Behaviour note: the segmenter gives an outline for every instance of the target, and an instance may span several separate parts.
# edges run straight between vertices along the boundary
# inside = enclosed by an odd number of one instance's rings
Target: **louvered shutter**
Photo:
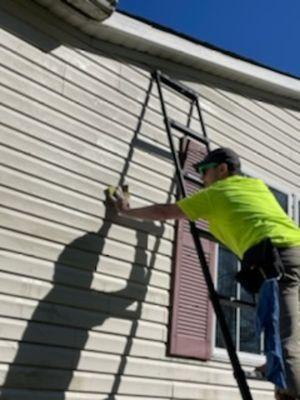
[[[208,298],[208,292],[204,277],[197,256],[193,239],[190,232],[189,223],[185,218],[177,222],[177,229],[175,245],[175,263],[171,316],[171,327],[169,353],[173,355],[197,358],[204,360],[210,359],[212,346],[212,309],[211,304]],[[194,142],[186,140],[182,142],[181,151],[181,158],[184,172],[197,176],[193,169],[192,164],[200,160],[204,157],[206,151],[205,147]],[[207,240],[201,239],[202,244],[212,273],[213,273],[215,252],[215,243]],[[185,179],[188,195],[200,189],[198,184]],[[196,225],[203,229],[207,229],[207,223],[203,221],[198,221]]]

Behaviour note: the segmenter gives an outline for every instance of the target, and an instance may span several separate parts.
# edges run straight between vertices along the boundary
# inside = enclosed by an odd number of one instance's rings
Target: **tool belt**
[[[242,286],[245,290],[253,294],[258,292],[264,280],[274,278],[279,280],[283,278],[284,274],[284,268],[278,249],[272,244],[270,239],[268,238],[263,240],[254,246],[247,250],[241,262],[241,270],[236,275],[236,279]]]

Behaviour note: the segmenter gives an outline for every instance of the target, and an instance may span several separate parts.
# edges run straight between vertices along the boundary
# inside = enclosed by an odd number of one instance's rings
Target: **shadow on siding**
[[[68,244],[57,259],[53,280],[53,289],[40,301],[31,318],[19,344],[19,348],[6,376],[0,396],[0,400],[12,400],[23,399],[28,390],[30,400],[65,400],[67,390],[98,393],[102,391],[98,387],[94,373],[109,372],[114,378],[106,399],[113,400],[118,393],[122,377],[126,368],[127,358],[131,351],[151,275],[161,238],[164,232],[164,225],[143,221],[132,221],[114,216],[107,206],[102,227],[96,232],[87,233]],[[105,241],[113,222],[137,231],[137,241],[134,259],[126,288],[110,293],[101,292],[91,289],[94,273],[101,264],[100,256],[105,254]],[[100,328],[111,317],[130,320],[130,327],[117,369],[107,371],[104,361],[101,366],[91,362],[86,366],[81,366],[81,351],[85,349],[89,350],[88,340],[95,327]],[[120,177],[120,185],[123,184],[129,168],[135,145],[149,151],[146,144],[137,140],[152,88],[151,80],[132,141],[127,159]],[[148,234],[155,235],[156,239],[149,262],[147,260]],[[76,370],[85,372],[90,369],[90,377],[82,380],[76,376]],[[91,347],[91,350],[103,355],[104,347],[98,342],[100,349]],[[174,181],[169,190],[169,201],[174,189]],[[137,301],[135,311],[127,310]]]

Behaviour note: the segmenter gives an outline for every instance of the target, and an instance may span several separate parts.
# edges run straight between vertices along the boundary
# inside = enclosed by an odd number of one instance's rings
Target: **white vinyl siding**
[[[67,25],[34,2],[8,0],[0,4],[0,57],[1,120],[0,141],[0,299],[0,347],[0,381],[2,385],[10,377],[10,388],[2,389],[6,399],[41,400],[59,398],[65,389],[65,399],[103,400],[114,390],[117,400],[142,399],[144,395],[152,399],[240,399],[229,363],[213,361],[205,362],[167,357],[170,282],[172,269],[174,223],[158,224],[120,220],[112,222],[103,203],[106,186],[118,184],[125,177],[129,185],[133,206],[140,206],[155,202],[167,202],[175,200],[174,175],[155,86],[137,139],[132,142],[148,87],[151,67],[142,66],[143,55],[125,54],[123,49],[92,39]],[[200,79],[196,84],[192,73],[186,82],[200,92],[205,121],[214,145],[233,146],[247,165],[299,190],[300,184],[296,154],[299,150],[299,112],[259,101],[219,88],[220,78],[210,77],[217,84],[215,89]],[[172,116],[182,122],[186,122],[188,105],[172,93],[166,96]],[[256,400],[274,397],[268,383],[253,382]],[[152,58],[152,67],[165,65],[166,73],[181,68]],[[69,245],[80,238],[85,238],[68,254]]]

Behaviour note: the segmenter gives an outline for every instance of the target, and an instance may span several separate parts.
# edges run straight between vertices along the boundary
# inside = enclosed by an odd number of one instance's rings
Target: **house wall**
[[[91,38],[72,28],[32,1],[7,0],[0,5],[1,74],[0,189],[1,193],[0,308],[0,367],[1,399],[48,400],[137,399],[240,399],[229,363],[215,360],[204,362],[167,356],[167,347],[174,227],[172,221],[165,224],[128,221],[110,214],[104,204],[106,186],[129,183],[133,207],[156,202],[168,202],[175,200],[174,170],[168,149],[155,86],[143,123],[139,123],[150,80],[149,69],[157,66],[174,75],[184,75],[186,82],[200,92],[205,121],[214,145],[232,146],[240,153],[246,167],[298,193],[300,184],[298,159],[300,112],[285,103],[276,105],[261,99],[257,93],[214,77],[122,49]],[[173,117],[185,122],[188,110],[186,103],[170,92],[166,98]],[[253,382],[255,399],[272,398],[271,386],[265,383]]]

